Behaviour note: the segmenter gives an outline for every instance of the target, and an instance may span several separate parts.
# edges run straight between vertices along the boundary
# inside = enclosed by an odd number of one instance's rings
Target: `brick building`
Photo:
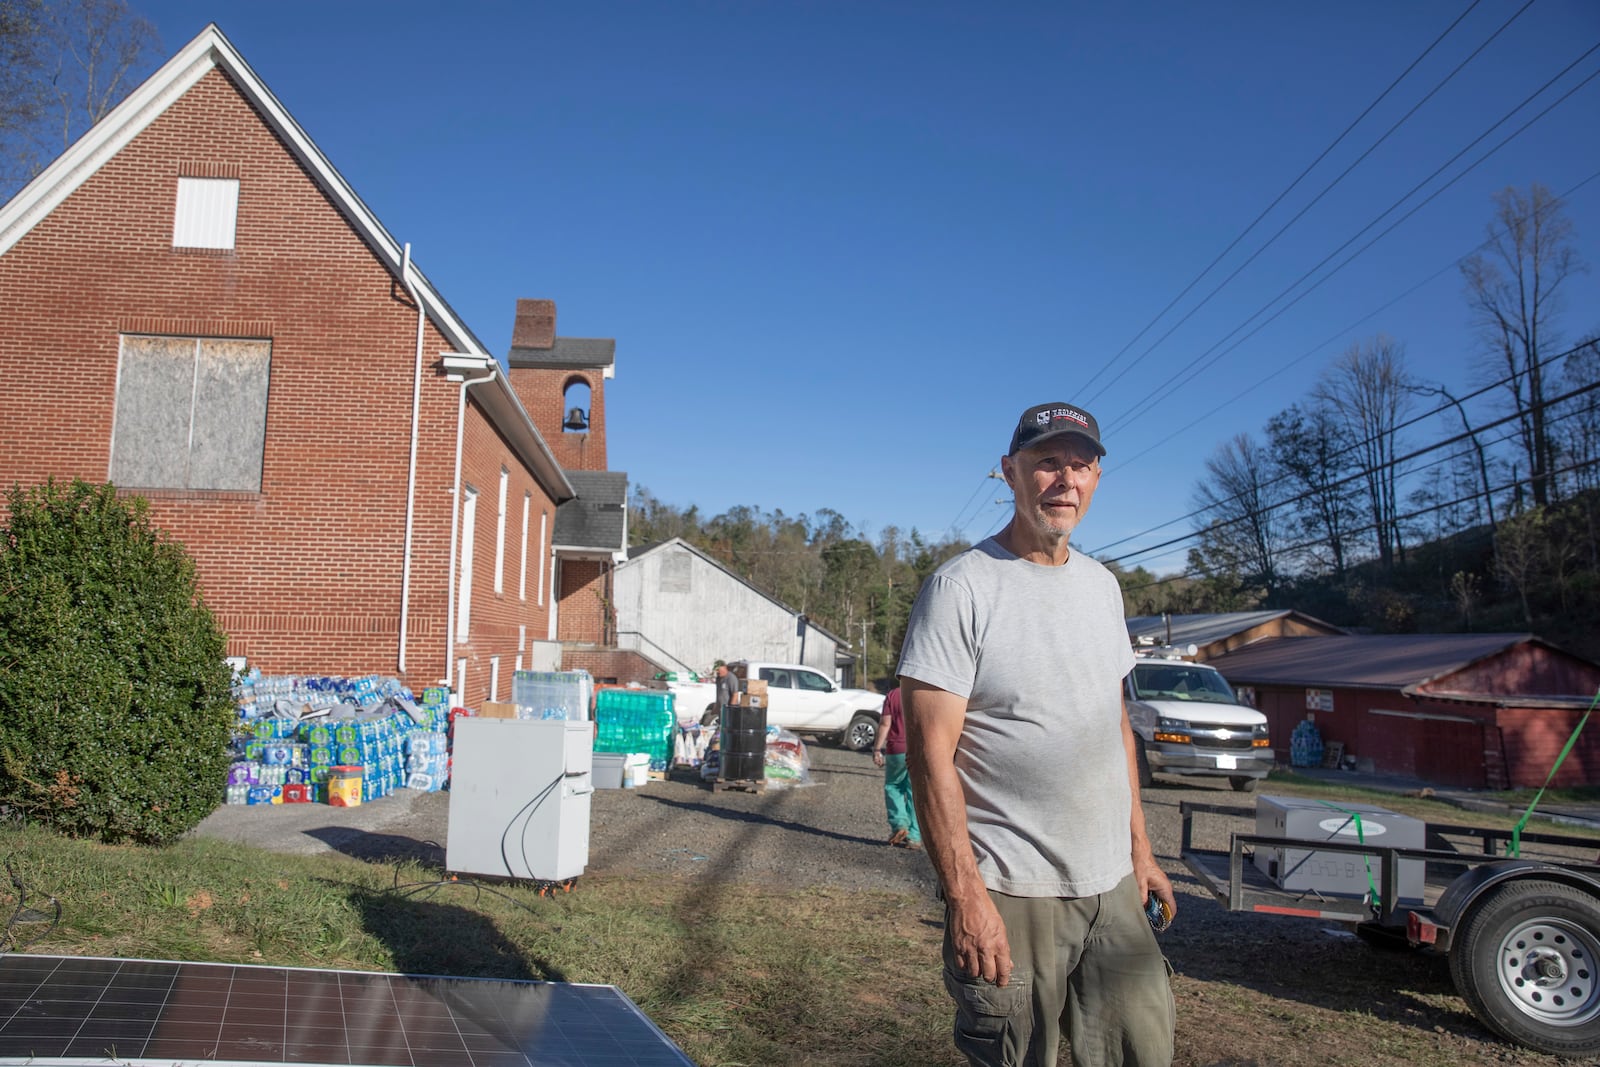
[[[229,636],[229,652],[270,673],[395,674],[416,688],[449,680],[465,703],[508,697],[513,669],[560,662],[559,641],[604,648],[609,568],[623,553],[626,475],[605,471],[603,382],[612,375],[613,342],[557,339],[553,302],[519,301],[516,339],[504,364],[479,341],[217,28],[209,26],[4,207],[0,222],[0,485],[81,478],[149,498],[153,521],[183,543],[195,560],[203,595]]]

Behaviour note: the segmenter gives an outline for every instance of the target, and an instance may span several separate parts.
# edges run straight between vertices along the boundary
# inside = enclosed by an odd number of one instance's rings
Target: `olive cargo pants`
[[[956,1003],[955,1044],[974,1067],[1055,1067],[1063,1033],[1069,1043],[1073,1067],[1168,1067],[1173,1056],[1175,1011],[1168,964],[1144,915],[1132,875],[1106,893],[1085,898],[1021,898],[989,891],[1007,930],[1014,969],[1005,988],[955,971],[947,924],[944,946],[945,984]]]

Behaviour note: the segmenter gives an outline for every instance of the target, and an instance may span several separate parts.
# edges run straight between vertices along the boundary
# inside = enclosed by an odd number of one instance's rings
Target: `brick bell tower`
[[[554,300],[518,299],[508,363],[508,381],[561,466],[566,470],[603,471],[607,469],[605,426],[604,381],[614,376],[615,339],[564,338],[556,336],[556,310]]]

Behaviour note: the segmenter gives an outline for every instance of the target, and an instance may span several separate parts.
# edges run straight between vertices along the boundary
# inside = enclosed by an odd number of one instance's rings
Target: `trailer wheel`
[[[1548,881],[1524,880],[1503,885],[1472,906],[1459,928],[1448,958],[1456,987],[1478,1018],[1499,1036],[1542,1052],[1565,1056],[1600,1054],[1600,899],[1573,886]]]
[[[1141,789],[1153,787],[1153,775],[1149,763],[1144,741],[1136,733],[1135,738],[1135,758],[1139,785]]]

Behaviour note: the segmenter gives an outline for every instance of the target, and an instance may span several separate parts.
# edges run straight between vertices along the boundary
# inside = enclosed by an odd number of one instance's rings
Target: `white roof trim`
[[[396,278],[412,285],[421,297],[429,317],[458,352],[491,356],[412,262],[401,277],[404,254],[400,246],[215,24],[211,23],[0,209],[0,255],[4,255],[78,188],[213,69],[221,68],[235,83]],[[535,462],[529,463],[554,491],[557,503],[576,495],[544,440],[501,373],[492,387],[501,395],[496,412],[513,424],[506,429],[531,435]]]

